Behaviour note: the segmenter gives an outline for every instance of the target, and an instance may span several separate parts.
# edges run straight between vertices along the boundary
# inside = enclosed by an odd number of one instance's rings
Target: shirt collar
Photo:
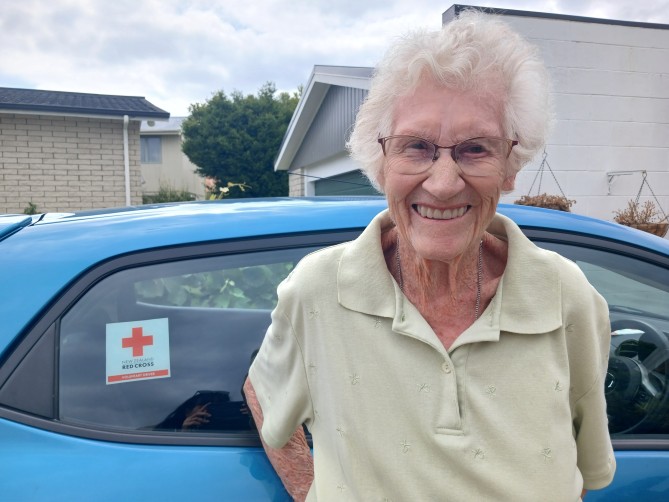
[[[390,218],[388,211],[384,210],[374,218],[360,236],[345,247],[340,260],[337,279],[338,287],[338,300],[342,306],[351,310],[382,317],[395,317],[395,298],[397,294],[401,294],[399,287],[387,268],[381,245],[381,234],[394,225]]]
[[[562,323],[562,310],[560,278],[553,252],[539,248],[528,239],[514,222],[505,216],[497,214],[488,228],[489,233],[507,240],[508,244],[508,253],[507,264],[495,299],[499,304],[499,330],[525,334],[547,332],[558,328]]]
[[[499,331],[504,331],[525,334],[550,332],[562,325],[562,311],[559,276],[551,252],[540,249],[529,240],[512,220],[497,213],[488,228],[488,232],[508,242],[508,257],[506,267],[495,296],[480,318],[457,339],[450,350],[466,343],[499,340]],[[433,336],[426,338],[422,335],[428,325],[402,293],[387,267],[381,246],[381,234],[393,225],[387,210],[376,216],[360,236],[345,247],[339,264],[338,275],[338,302],[345,308],[367,314],[393,319],[393,330],[411,336],[417,337],[433,344]]]

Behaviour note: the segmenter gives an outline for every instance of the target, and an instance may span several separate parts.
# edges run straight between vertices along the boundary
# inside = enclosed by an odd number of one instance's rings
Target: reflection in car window
[[[632,434],[669,434],[669,269],[643,260],[610,252],[571,245],[539,242],[540,246],[551,249],[576,262],[593,285],[608,302],[613,333],[605,389],[609,419],[609,429],[613,436]]]
[[[276,303],[276,288],[292,269],[293,263],[285,263],[265,264],[220,270],[184,274],[176,276],[155,278],[135,283],[135,293],[139,301],[160,305],[223,308],[272,308]]]
[[[640,311],[652,316],[663,318],[669,317],[669,293],[666,289],[667,283],[658,282],[665,271],[647,263],[635,263],[631,269],[613,269],[591,263],[580,261],[579,264],[591,283],[598,289],[613,309],[620,308]]]
[[[66,422],[132,430],[183,431],[240,431],[253,429],[254,425],[245,403],[242,388],[248,369],[270,322],[270,313],[276,302],[276,287],[289,273],[300,258],[314,249],[302,248],[192,259],[137,267],[110,275],[91,288],[62,319],[60,327],[59,418]]]

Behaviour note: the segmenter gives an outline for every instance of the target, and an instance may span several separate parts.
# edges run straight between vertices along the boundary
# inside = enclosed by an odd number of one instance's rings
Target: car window
[[[60,324],[59,385],[58,415],[62,422],[136,431],[232,432],[253,429],[253,422],[246,407],[242,390],[249,366],[270,322],[270,313],[276,302],[276,288],[302,256],[314,249],[300,248],[191,259],[134,267],[109,275],[87,291],[63,317]]]
[[[543,247],[552,249],[574,261],[608,303],[613,334],[605,390],[610,431],[614,437],[632,434],[669,434],[669,270],[665,267],[626,255],[569,244],[538,243]]]

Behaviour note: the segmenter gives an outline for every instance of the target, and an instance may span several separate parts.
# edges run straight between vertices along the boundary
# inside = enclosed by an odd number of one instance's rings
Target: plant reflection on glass
[[[225,308],[270,309],[276,305],[276,290],[280,282],[289,274],[293,267],[292,262],[263,265],[212,271],[146,280],[135,283],[135,290],[138,301],[156,305]]]

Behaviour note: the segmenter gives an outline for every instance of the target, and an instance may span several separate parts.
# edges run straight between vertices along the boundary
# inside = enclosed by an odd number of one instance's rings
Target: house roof
[[[470,5],[458,4],[453,4],[451,7],[442,13],[442,25],[451,21],[463,11],[467,9],[473,9],[487,13],[497,15],[504,15],[522,17],[529,17],[598,24],[604,24],[644,28],[669,30],[669,24],[642,22],[622,20],[617,20],[569,15],[530,11],[499,8],[493,8]]]
[[[291,121],[285,134],[274,166],[275,170],[287,170],[290,166],[330,87],[334,85],[368,90],[373,71],[372,67],[359,67],[315,65],[303,94],[292,117]]]
[[[155,106],[143,97],[110,95],[28,89],[8,88],[0,87],[0,112],[25,113],[38,114],[42,113],[85,116],[99,116],[122,117],[126,115],[134,119],[147,119],[151,118],[162,120],[169,118],[169,113]]]
[[[162,121],[156,122],[152,120],[142,120],[140,127],[140,135],[176,135],[180,134],[182,124],[186,117],[171,117],[166,121]]]

